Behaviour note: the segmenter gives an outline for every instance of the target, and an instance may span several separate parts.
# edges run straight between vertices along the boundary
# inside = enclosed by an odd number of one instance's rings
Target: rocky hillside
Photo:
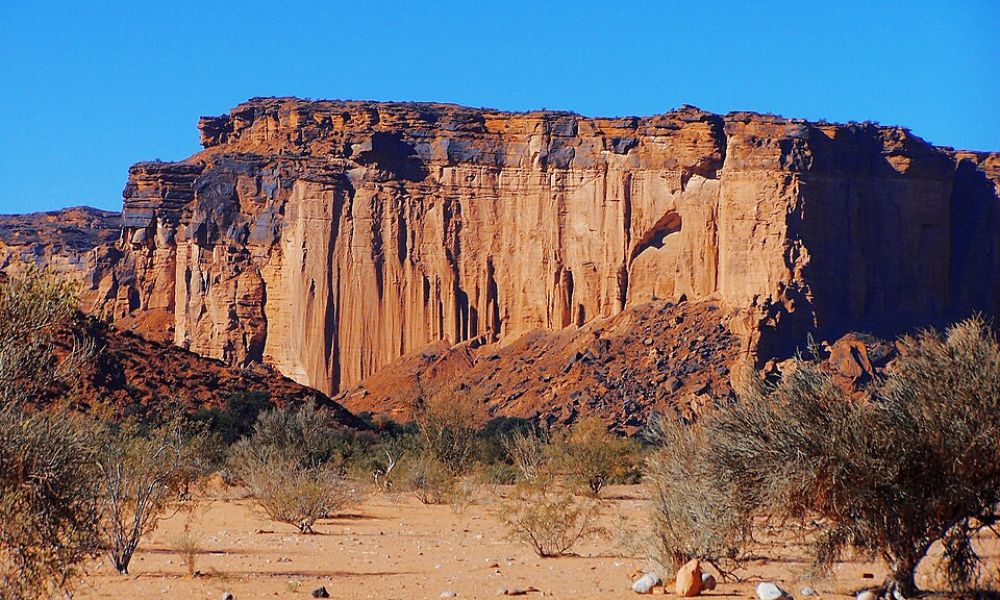
[[[521,367],[514,351],[540,362],[551,345],[553,365],[589,346],[582,341],[592,328],[614,328],[613,354],[632,353],[648,336],[632,320],[673,302],[716,307],[693,340],[694,354],[719,349],[700,346],[716,326],[727,337],[725,357],[751,352],[761,364],[787,357],[808,338],[834,340],[855,329],[890,337],[917,326],[942,324],[975,311],[996,315],[1000,306],[1000,156],[934,147],[902,127],[816,123],[750,113],[712,114],[690,107],[651,117],[589,118],[566,112],[509,113],[449,105],[262,98],[199,122],[204,150],[179,163],[138,163],[129,170],[119,242],[97,246],[78,260],[88,310],[127,328],[238,367],[266,363],[295,380],[331,394],[347,392],[354,407],[377,408],[395,397],[376,384],[420,356],[475,354],[459,381],[510,412],[549,414],[568,409],[574,389],[542,391],[512,381],[558,374]],[[635,391],[602,401],[650,403],[683,363],[668,357],[624,371],[593,372],[599,391],[623,378],[638,383]],[[651,344],[660,351],[692,341],[666,333]],[[496,392],[490,363],[512,370]],[[725,366],[710,361],[698,367],[704,376]]]
[[[80,410],[97,412],[114,418],[143,416],[158,420],[182,414],[192,414],[202,409],[224,408],[227,401],[238,395],[259,394],[266,396],[268,406],[282,406],[312,401],[330,410],[335,422],[347,427],[364,428],[363,424],[340,405],[316,390],[300,385],[262,364],[245,369],[233,368],[217,360],[206,358],[169,344],[152,341],[127,331],[121,331],[97,320],[83,318],[77,336],[92,340],[97,352],[92,364],[70,390],[52,390],[54,396]],[[42,404],[50,401],[45,398],[37,398]]]

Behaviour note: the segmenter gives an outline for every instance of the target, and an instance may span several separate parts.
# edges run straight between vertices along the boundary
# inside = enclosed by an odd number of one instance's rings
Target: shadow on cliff
[[[376,166],[380,169],[389,173],[395,178],[416,182],[423,181],[429,174],[427,167],[418,155],[415,147],[406,141],[400,133],[377,132],[372,134],[369,140],[359,145],[353,157],[358,163]]]
[[[860,126],[840,131],[834,140],[817,128],[810,128],[808,148],[811,164],[799,174],[802,186],[800,205],[788,215],[789,267],[793,269],[802,247],[809,257],[802,270],[803,285],[792,285],[782,291],[780,301],[764,308],[765,316],[757,351],[761,360],[787,358],[806,345],[808,336],[832,342],[850,331],[863,331],[888,340],[921,328],[942,327],[977,313],[993,319],[1000,311],[998,288],[1000,269],[1000,200],[994,183],[972,159],[958,160],[913,136],[903,135],[886,141],[881,130]]]

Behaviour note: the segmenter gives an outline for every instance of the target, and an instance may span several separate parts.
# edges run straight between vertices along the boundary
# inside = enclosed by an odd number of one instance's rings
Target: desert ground
[[[611,487],[601,505],[601,519],[610,536],[581,543],[570,557],[539,558],[527,546],[505,539],[505,530],[496,519],[497,501],[510,491],[502,487],[479,488],[475,501],[467,505],[423,505],[406,494],[376,494],[339,517],[320,521],[314,535],[303,535],[291,526],[272,522],[236,488],[198,491],[189,509],[171,515],[143,542],[131,564],[129,575],[117,575],[106,559],[94,560],[76,591],[74,598],[149,598],[220,599],[228,591],[238,600],[257,598],[310,598],[312,590],[324,585],[332,598],[427,599],[443,597],[492,598],[514,589],[528,590],[527,598],[606,599],[632,597],[631,582],[638,572],[649,569],[651,565],[622,542],[623,532],[643,525],[648,501],[643,486]],[[881,580],[885,571],[878,565],[862,561],[846,561],[838,564],[831,576],[821,580],[809,579],[807,549],[787,532],[760,543],[759,558],[738,573],[742,581],[723,582],[704,597],[755,598],[754,589],[760,581],[774,581],[799,599],[805,586],[813,587],[822,598],[845,598]],[[201,545],[193,578],[171,546],[187,527]],[[993,542],[985,551],[991,572],[987,577],[995,587],[1000,566],[1000,548]],[[923,589],[937,589],[933,569],[924,564],[917,580]]]

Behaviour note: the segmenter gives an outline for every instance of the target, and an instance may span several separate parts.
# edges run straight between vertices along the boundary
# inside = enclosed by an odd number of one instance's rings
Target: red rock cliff
[[[588,118],[561,112],[507,113],[449,105],[254,99],[219,117],[201,119],[203,151],[180,163],[140,163],[132,167],[126,188],[121,248],[90,256],[88,305],[106,317],[136,321],[149,333],[170,336],[179,346],[235,364],[266,361],[293,379],[329,393],[349,387],[400,356],[436,341],[509,341],[531,330],[577,326],[652,299],[714,299],[721,303],[746,347],[767,356],[787,354],[811,332],[831,338],[850,328],[892,333],[916,325],[936,324],[975,310],[996,314],[1000,300],[1000,158],[933,147],[904,129],[865,124],[827,125],[746,113],[715,115],[689,107],[650,118]]]

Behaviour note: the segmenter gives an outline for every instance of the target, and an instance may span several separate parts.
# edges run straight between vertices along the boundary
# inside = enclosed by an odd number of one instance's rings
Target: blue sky
[[[716,112],[755,110],[811,119],[868,120],[904,125],[933,143],[977,150],[1000,150],[1000,3],[996,1],[768,1],[548,2],[384,2],[365,0],[286,3],[246,0],[239,2],[59,2],[0,0],[0,213],[47,210],[81,203],[118,210],[128,165],[143,159],[181,160],[199,149],[196,122],[200,115],[221,113],[252,96],[291,95],[313,98],[440,101],[515,110],[547,107],[595,115],[655,114],[688,102]]]

